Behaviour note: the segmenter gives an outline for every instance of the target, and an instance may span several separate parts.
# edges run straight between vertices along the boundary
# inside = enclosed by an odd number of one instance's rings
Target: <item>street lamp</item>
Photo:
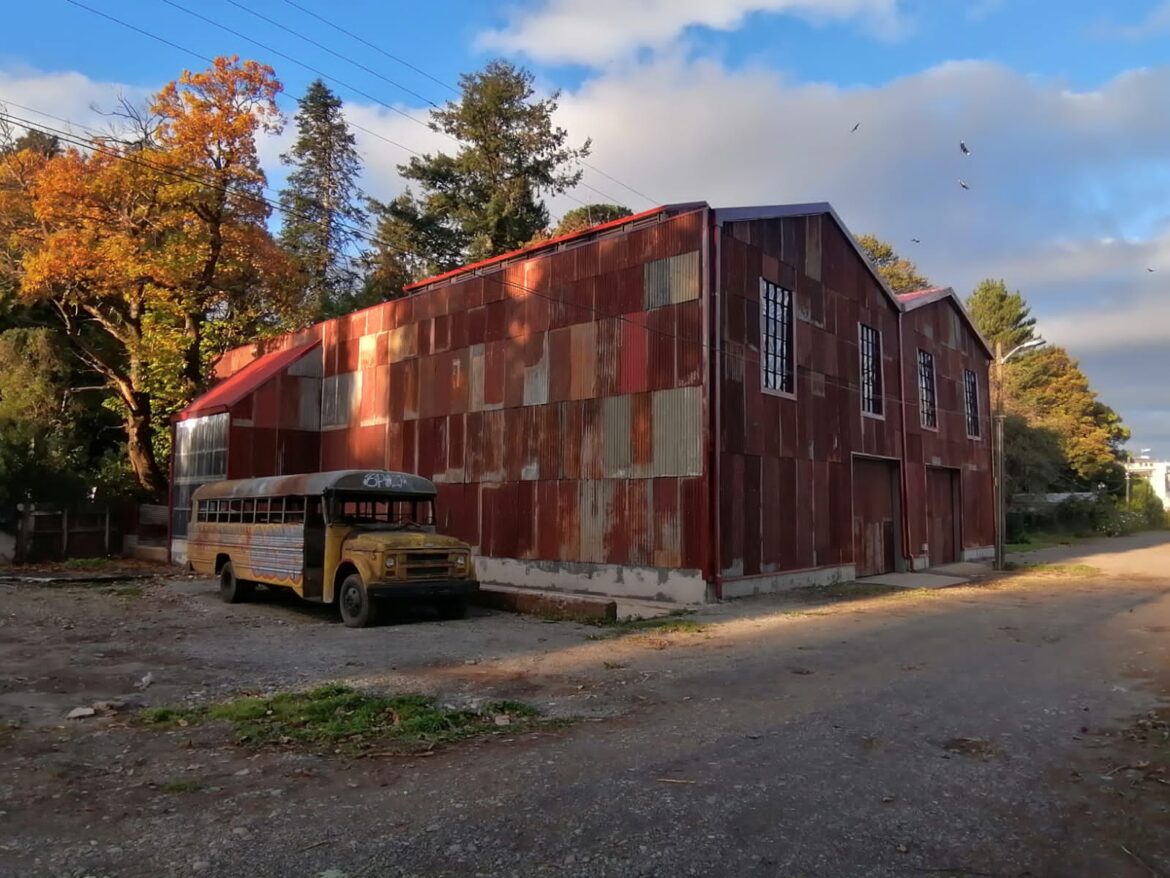
[[[1043,346],[1047,342],[1040,338],[1035,338],[1014,348],[1005,355],[1001,341],[996,342],[995,355],[995,432],[993,446],[993,464],[996,514],[995,551],[995,569],[1004,570],[1005,514],[1006,503],[1004,479],[1004,419],[1002,368],[1009,360],[1019,353]]]

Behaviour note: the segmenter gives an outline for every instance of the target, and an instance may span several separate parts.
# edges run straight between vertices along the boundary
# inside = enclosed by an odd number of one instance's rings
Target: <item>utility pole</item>
[[[1017,353],[1039,347],[1046,343],[1043,339],[1034,338],[1016,347],[1004,355],[1002,341],[996,341],[993,378],[994,396],[993,479],[994,483],[996,515],[995,544],[995,569],[1003,570],[1005,565],[1004,551],[1006,524],[1004,425],[1005,416],[1004,405],[1003,370],[1005,364]]]
[[[994,378],[993,382],[994,398],[993,474],[996,516],[995,529],[995,552],[994,565],[996,570],[1003,570],[1005,565],[1004,553],[1006,516],[1005,511],[1004,464],[1004,421],[1002,380],[1003,352],[1002,341],[997,341],[995,347]]]

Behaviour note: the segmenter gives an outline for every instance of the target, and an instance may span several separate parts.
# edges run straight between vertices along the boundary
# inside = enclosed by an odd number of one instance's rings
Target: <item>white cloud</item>
[[[108,111],[116,107],[120,96],[136,103],[146,97],[151,90],[115,82],[95,81],[77,72],[44,72],[26,68],[0,70],[0,109],[13,116],[24,118],[43,126],[63,130],[84,137],[86,128],[105,131],[110,128],[111,120],[98,111]],[[75,125],[68,125],[59,119],[71,120]]]
[[[594,164],[663,202],[701,200],[724,206],[829,200],[855,232],[874,231],[918,263],[932,279],[967,292],[983,277],[1002,277],[1028,297],[1046,335],[1079,356],[1107,403],[1140,376],[1170,373],[1170,295],[1170,230],[1170,153],[1170,118],[1161,110],[1170,87],[1170,67],[1129,72],[1086,92],[1071,91],[1064,82],[1029,77],[989,62],[952,62],[875,87],[853,88],[794,82],[772,69],[729,70],[720,63],[668,54],[644,65],[614,68],[562,97],[560,123],[577,135],[595,138]],[[1170,409],[1164,387],[1141,381],[1131,408],[1121,407],[1140,441],[1164,445],[1170,455],[1170,434],[1147,411]],[[585,180],[626,199],[633,208],[648,206],[588,171]],[[960,154],[961,138],[973,149],[970,158]],[[960,176],[973,187],[962,191]]]
[[[778,13],[794,15],[815,22],[863,19],[888,34],[899,28],[898,0],[542,0],[534,6],[516,8],[508,26],[481,34],[480,47],[508,52],[521,52],[540,61],[579,63],[598,65],[611,60],[627,57],[644,48],[659,49],[669,46],[690,26],[726,31],[738,29],[752,13]]]
[[[1132,40],[1148,39],[1170,31],[1170,0],[1159,0],[1139,23],[1128,25],[1122,25],[1112,24],[1104,25],[1102,29],[1105,35],[1117,38]]]

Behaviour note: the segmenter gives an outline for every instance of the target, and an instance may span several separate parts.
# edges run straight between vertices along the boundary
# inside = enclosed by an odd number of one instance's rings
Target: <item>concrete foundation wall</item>
[[[724,580],[722,584],[723,598],[730,599],[779,592],[802,587],[831,585],[855,579],[855,567],[851,565],[844,565],[809,570],[739,579]]]
[[[707,584],[700,570],[674,569],[587,563],[530,561],[501,558],[478,557],[475,561],[477,576],[481,582],[578,593],[599,594],[615,597],[638,598],[686,603],[700,603],[707,600]]]

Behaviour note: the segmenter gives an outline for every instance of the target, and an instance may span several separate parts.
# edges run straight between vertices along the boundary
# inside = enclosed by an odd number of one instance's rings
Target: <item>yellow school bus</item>
[[[365,627],[376,622],[379,599],[408,598],[432,601],[445,619],[464,616],[468,597],[478,589],[470,547],[457,539],[436,533],[434,505],[437,490],[432,482],[416,475],[391,471],[347,470],[213,482],[193,491],[187,557],[194,571],[219,577],[221,597],[230,604],[249,599],[258,583],[292,592],[307,600],[337,604],[343,622],[350,627]]]

